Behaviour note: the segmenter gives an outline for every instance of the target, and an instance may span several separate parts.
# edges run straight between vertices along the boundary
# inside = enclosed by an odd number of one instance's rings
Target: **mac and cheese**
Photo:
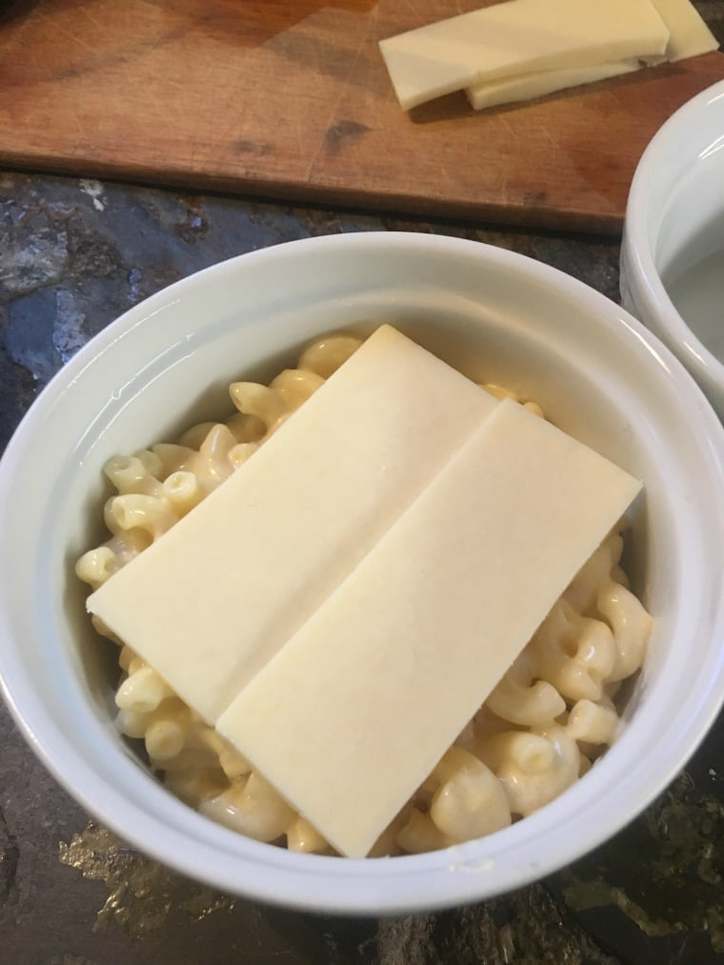
[[[378,841],[370,856],[425,852],[492,833],[545,805],[588,771],[596,755],[615,739],[619,720],[613,698],[621,680],[637,672],[643,661],[652,619],[630,589],[621,565],[623,534],[614,531],[578,573],[529,643],[468,726]],[[237,411],[223,422],[196,424],[175,444],[159,444],[126,457],[115,457],[105,465],[105,475],[118,493],[105,503],[104,518],[111,536],[106,543],[84,554],[76,565],[77,576],[95,590],[190,511],[240,466],[362,343],[355,336],[337,335],[318,340],[302,353],[297,368],[283,371],[268,386],[236,381],[229,390]],[[217,822],[263,842],[283,842],[293,851],[330,853],[328,843],[214,730],[178,697],[159,675],[94,618],[95,629],[118,644],[122,679],[116,693],[117,727],[128,739],[143,740],[150,764],[173,793]],[[512,397],[543,419],[541,406],[496,384],[482,386],[499,398]]]

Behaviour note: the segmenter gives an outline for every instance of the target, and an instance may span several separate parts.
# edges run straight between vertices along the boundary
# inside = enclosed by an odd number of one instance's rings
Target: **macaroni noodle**
[[[615,739],[620,719],[613,701],[621,682],[642,667],[652,619],[631,590],[620,564],[624,536],[613,531],[578,573],[517,660],[410,801],[379,838],[369,856],[425,852],[489,834],[545,805],[590,770],[594,758]],[[181,436],[178,444],[161,444],[109,460],[103,471],[117,493],[105,503],[104,517],[111,536],[106,543],[85,553],[76,565],[77,576],[95,590],[178,521],[243,464],[272,433],[352,355],[362,342],[354,336],[336,335],[317,340],[302,353],[297,368],[284,370],[267,386],[249,382],[233,382],[229,393],[237,411],[224,421],[199,423]],[[224,826],[264,842],[282,842],[296,852],[334,853],[327,842],[304,817],[296,813],[232,746],[176,696],[165,680],[93,617],[96,630],[119,645],[118,661],[123,677],[116,694],[118,731],[130,739],[143,740],[150,764],[173,794]],[[498,398],[512,398],[543,419],[541,406],[500,385],[482,386]]]
[[[230,788],[218,797],[205,801],[200,808],[202,812],[230,828],[260,841],[270,842],[285,834],[295,821],[297,816],[272,787],[258,773],[252,773],[249,777],[233,783]]]
[[[437,827],[429,815],[422,812],[416,808],[413,808],[404,824],[397,834],[395,839],[396,843],[402,851],[411,854],[423,853],[447,847],[455,842],[448,839]]]
[[[488,698],[487,705],[492,712],[504,720],[523,726],[535,726],[544,724],[560,716],[566,709],[565,701],[553,685],[541,679],[536,679],[536,663],[530,650],[526,650],[520,656],[493,691]]]
[[[603,692],[603,686],[613,671],[616,658],[616,647],[611,628],[602,621],[582,616],[572,608],[565,598],[561,598],[554,606],[534,636],[526,651],[531,655],[538,676],[551,684],[566,698],[572,700],[584,699],[599,700]]]
[[[613,707],[587,700],[579,700],[570,711],[566,725],[566,731],[574,740],[591,744],[609,744],[613,742],[618,726],[618,716]]]
[[[298,815],[286,829],[287,846],[290,850],[301,853],[324,853],[330,850],[328,843],[305,818]]]
[[[496,775],[503,787],[512,813],[524,817],[548,803],[570,786],[578,777],[580,762],[580,753],[575,741],[563,727],[554,723],[545,728],[528,733],[514,732],[499,735],[481,743],[479,749],[480,757]]]
[[[452,747],[443,757],[429,778],[430,783],[439,785],[435,791],[430,806],[429,815],[436,828],[452,841],[465,841],[491,833],[510,824],[511,816],[504,789],[501,783],[482,761],[473,754],[459,747]]]

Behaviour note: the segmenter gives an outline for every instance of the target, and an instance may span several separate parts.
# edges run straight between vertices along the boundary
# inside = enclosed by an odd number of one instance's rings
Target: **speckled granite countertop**
[[[0,961],[9,965],[228,965],[235,962],[283,965],[372,962],[381,965],[617,965],[710,965],[724,960],[724,723],[721,719],[689,767],[649,811],[612,841],[569,869],[520,892],[462,910],[383,921],[357,921],[296,914],[225,896],[183,879],[134,852],[90,819],[53,781],[23,742],[4,707],[0,707]],[[618,251],[616,243],[522,232],[506,232],[298,208],[67,179],[0,174],[0,451],[44,382],[88,339],[128,307],[175,280],[219,260],[271,244],[312,235],[379,228],[430,231],[477,239],[519,251],[562,269],[616,299]]]

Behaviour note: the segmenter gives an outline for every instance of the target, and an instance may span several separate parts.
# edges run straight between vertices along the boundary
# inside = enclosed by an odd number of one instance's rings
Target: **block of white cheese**
[[[458,372],[389,326],[383,326],[232,476],[168,532],[88,598],[87,608],[166,679],[176,692],[208,721],[212,723],[238,692],[315,611],[438,472],[496,404],[496,400]]]
[[[468,88],[466,92],[471,106],[477,110],[510,103],[529,100],[570,88],[589,84],[636,71],[641,68],[641,62],[635,59],[601,64],[588,67],[574,67],[546,71],[480,83]]]
[[[568,68],[664,54],[670,33],[649,0],[508,0],[499,4],[444,20],[382,41],[380,48],[401,106],[406,110],[432,99],[485,81],[547,70]]]
[[[217,727],[270,783],[344,855],[361,858],[429,773],[526,644],[565,587],[640,491],[640,483],[609,461],[510,400],[505,399],[343,583],[242,692],[217,722]]]
[[[543,71],[495,81],[485,81],[468,88],[466,92],[471,105],[477,110],[509,103],[529,100],[574,87],[581,86],[637,71],[647,65],[640,60],[635,59],[585,67]],[[690,0],[651,0],[670,33],[670,37],[664,57],[646,58],[649,63],[675,62],[715,50],[720,46]]]
[[[666,61],[675,62],[716,50],[720,45],[690,0],[651,0],[670,32],[670,40],[666,50]]]

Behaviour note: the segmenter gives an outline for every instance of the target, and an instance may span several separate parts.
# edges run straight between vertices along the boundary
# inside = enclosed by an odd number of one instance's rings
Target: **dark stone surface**
[[[649,811],[613,840],[573,866],[528,889],[476,906],[441,914],[382,921],[356,921],[295,914],[216,894],[149,861],[97,826],[50,778],[23,742],[4,708],[0,710],[0,962],[14,965],[214,965],[230,963],[378,963],[382,965],[478,965],[664,965],[707,965],[724,961],[724,785],[719,775],[724,747],[724,725],[720,721],[686,771]],[[0,177],[0,450],[43,384],[88,339],[128,307],[172,281],[226,257],[282,241],[320,234],[383,228],[427,231],[468,237],[520,251],[575,275],[612,297],[617,297],[618,245],[608,241],[457,226],[246,202],[211,196],[193,197],[129,186],[7,174]]]

